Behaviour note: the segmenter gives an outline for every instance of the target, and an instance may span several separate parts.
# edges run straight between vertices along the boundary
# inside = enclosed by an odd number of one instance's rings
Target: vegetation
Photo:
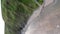
[[[5,34],[21,34],[21,31],[25,26],[29,17],[30,17],[33,11],[37,8],[38,8],[38,6],[36,2],[34,1],[36,0],[1,0],[2,2],[2,15],[5,22]],[[37,0],[38,3],[42,4],[43,0]]]

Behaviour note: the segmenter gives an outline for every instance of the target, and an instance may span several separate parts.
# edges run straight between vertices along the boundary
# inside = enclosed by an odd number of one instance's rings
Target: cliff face
[[[28,19],[36,8],[38,8],[38,6],[34,0],[1,0],[2,2],[2,15],[5,22],[5,34],[21,34],[21,30],[25,27],[26,24]],[[42,4],[43,0],[37,0],[38,3]]]
[[[29,26],[28,26],[26,31],[25,34],[60,34],[60,7],[59,8],[52,8],[51,6],[50,8],[44,8],[44,11],[43,12],[41,12],[41,14],[32,21],[30,22]],[[51,9],[50,9],[51,8]],[[47,9],[48,9],[48,10]],[[53,9],[53,10],[52,10]]]
[[[44,8],[38,16],[39,17],[36,17],[33,21],[29,22],[31,21],[27,22],[29,23],[29,26],[28,26],[26,31],[25,34],[60,34],[60,0],[57,0],[57,2],[49,4],[48,6],[44,7]]]

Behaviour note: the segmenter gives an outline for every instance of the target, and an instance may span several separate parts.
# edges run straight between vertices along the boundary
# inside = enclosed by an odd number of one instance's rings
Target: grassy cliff
[[[5,22],[5,34],[21,34],[21,31],[25,26],[29,17],[30,17],[33,11],[37,8],[38,8],[38,6],[35,1],[35,0],[1,0],[2,2],[2,15]],[[42,4],[43,0],[36,0],[38,3]]]

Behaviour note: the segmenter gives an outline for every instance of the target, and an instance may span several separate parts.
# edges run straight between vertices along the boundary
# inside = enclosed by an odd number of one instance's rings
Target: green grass
[[[25,23],[26,24],[28,19],[31,15],[33,11],[37,8],[38,8],[38,6],[35,1],[36,0],[1,0],[2,2],[2,15],[5,22],[5,34],[19,34],[17,33],[22,31],[21,30],[25,27]],[[37,0],[38,3],[42,4],[43,2],[43,0]]]

